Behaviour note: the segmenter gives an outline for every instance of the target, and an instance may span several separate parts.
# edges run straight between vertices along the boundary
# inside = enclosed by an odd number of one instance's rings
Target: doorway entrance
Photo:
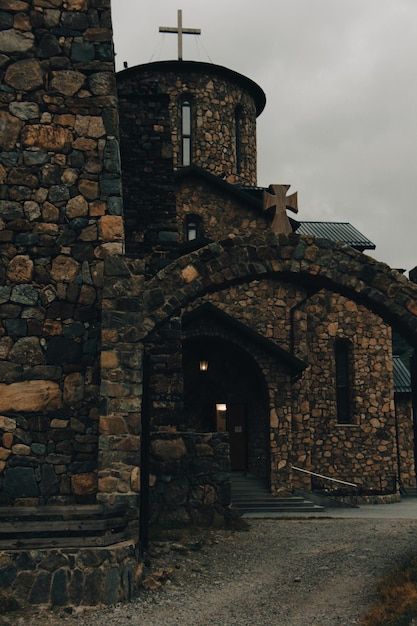
[[[266,480],[269,476],[269,405],[264,381],[260,370],[253,358],[240,347],[227,340],[216,337],[201,337],[185,340],[183,346],[184,400],[184,416],[186,429],[204,432],[229,432],[231,469],[248,472]]]

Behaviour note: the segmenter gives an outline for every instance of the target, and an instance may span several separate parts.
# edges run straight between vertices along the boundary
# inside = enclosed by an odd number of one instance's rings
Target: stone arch
[[[144,336],[173,315],[190,302],[206,293],[221,290],[232,284],[274,277],[326,289],[344,295],[374,311],[387,323],[399,329],[412,345],[417,346],[417,286],[401,274],[388,266],[343,244],[310,236],[293,234],[276,236],[271,233],[263,237],[232,238],[213,243],[180,258],[162,270],[144,286]]]

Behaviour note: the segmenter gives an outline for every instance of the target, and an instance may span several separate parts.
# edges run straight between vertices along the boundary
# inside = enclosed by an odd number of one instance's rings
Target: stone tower
[[[211,64],[188,61],[164,61],[133,67],[118,74],[117,79],[121,126],[121,151],[123,166],[123,186],[128,252],[145,254],[158,245],[181,243],[182,235],[178,230],[175,205],[179,203],[174,196],[174,177],[184,168],[196,166],[232,184],[248,186],[256,185],[256,118],[265,107],[265,94],[259,86],[249,79],[227,68]],[[161,187],[166,193],[161,195]]]

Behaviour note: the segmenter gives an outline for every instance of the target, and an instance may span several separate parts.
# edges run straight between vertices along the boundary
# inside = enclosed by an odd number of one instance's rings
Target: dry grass
[[[362,626],[409,626],[413,617],[417,617],[417,556],[409,559],[395,571],[381,581],[377,588],[378,594],[378,599],[376,604],[364,617],[362,621]]]

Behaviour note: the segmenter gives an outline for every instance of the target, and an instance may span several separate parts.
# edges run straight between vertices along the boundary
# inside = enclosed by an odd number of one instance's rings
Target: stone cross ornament
[[[174,33],[178,34],[178,60],[181,61],[183,60],[183,51],[182,38],[183,34],[188,34],[201,35],[201,29],[187,28],[183,28],[182,23],[182,11],[180,8],[178,11],[178,24],[177,28],[173,27],[159,27],[159,32],[164,33]]]
[[[275,208],[275,212],[271,227],[274,234],[288,234],[293,232],[289,219],[286,212],[287,209],[295,213],[298,213],[298,203],[297,192],[294,193],[288,196],[286,194],[291,185],[278,185],[274,184],[269,186],[269,190],[263,192],[263,210],[266,211],[271,208]]]

